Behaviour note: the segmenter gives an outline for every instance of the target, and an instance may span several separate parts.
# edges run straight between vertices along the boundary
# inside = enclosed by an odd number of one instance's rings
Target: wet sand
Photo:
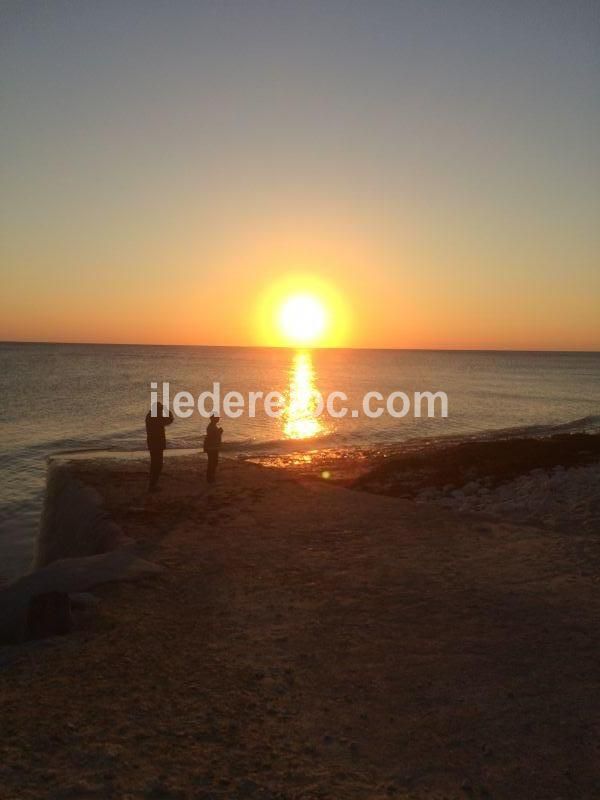
[[[80,479],[100,490],[113,517],[136,542],[138,555],[164,567],[162,574],[136,583],[102,586],[93,591],[99,602],[82,613],[77,631],[65,637],[0,650],[0,798],[229,798],[361,800],[365,798],[596,798],[600,793],[598,737],[598,621],[600,615],[598,534],[511,524],[403,499],[356,491],[249,464],[223,460],[217,486],[209,489],[203,481],[205,464],[198,456],[166,460],[161,493],[147,498],[145,462],[73,462]]]

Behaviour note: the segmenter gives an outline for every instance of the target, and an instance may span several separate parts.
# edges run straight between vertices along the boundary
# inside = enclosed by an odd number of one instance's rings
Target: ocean
[[[298,352],[280,348],[258,348],[0,343],[1,432],[3,445],[0,457],[0,575],[8,579],[26,570],[30,562],[43,498],[47,458],[53,454],[80,449],[132,451],[145,449],[144,417],[150,405],[150,382],[169,383],[172,396],[183,389],[196,397],[220,381],[222,398],[226,392],[279,391],[285,396],[286,412],[278,419],[259,412],[255,417],[223,418],[225,448],[231,455],[254,456],[319,448],[375,448],[434,440],[443,437],[490,437],[508,432],[542,435],[558,431],[600,429],[600,353],[367,350],[335,349]],[[315,417],[312,398],[315,388],[325,396],[334,391],[346,392],[348,408],[360,410],[364,393],[378,390],[384,397],[397,390],[411,397],[415,391],[446,392],[449,415],[415,418],[410,411],[405,417],[350,415],[338,419]],[[188,419],[178,419],[167,429],[169,448],[200,448],[206,422],[196,413]]]

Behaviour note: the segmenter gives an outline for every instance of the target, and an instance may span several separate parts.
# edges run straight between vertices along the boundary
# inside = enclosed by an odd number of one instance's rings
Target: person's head
[[[157,402],[151,404],[150,412],[152,417],[163,417],[163,404],[157,401]]]
[[[214,414],[212,414],[210,418],[210,424],[216,424],[220,421],[220,417]]]

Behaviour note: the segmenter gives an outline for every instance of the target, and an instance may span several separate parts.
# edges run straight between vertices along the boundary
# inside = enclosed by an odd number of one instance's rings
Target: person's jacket
[[[147,413],[145,421],[147,438],[147,445],[149,450],[164,450],[166,446],[165,426],[170,424],[174,421],[171,411],[168,417],[162,417],[162,411],[158,411],[160,415],[153,417],[151,412]]]
[[[206,434],[204,438],[204,448],[205,452],[210,450],[214,451],[219,449],[221,445],[221,440],[223,429],[215,424],[211,423],[207,426]]]

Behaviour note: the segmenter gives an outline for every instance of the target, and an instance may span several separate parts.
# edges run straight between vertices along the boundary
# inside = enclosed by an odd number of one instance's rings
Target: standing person
[[[158,482],[163,466],[163,454],[166,444],[165,426],[170,425],[173,421],[173,414],[169,411],[167,416],[163,416],[163,405],[157,401],[155,412],[153,415],[154,408],[146,414],[145,422],[147,437],[147,444],[150,456],[149,492],[156,492],[158,489]]]
[[[215,483],[216,473],[223,430],[218,424],[221,418],[213,414],[207,427],[206,434],[204,438],[204,450],[207,454],[208,459],[207,468],[207,483]]]

